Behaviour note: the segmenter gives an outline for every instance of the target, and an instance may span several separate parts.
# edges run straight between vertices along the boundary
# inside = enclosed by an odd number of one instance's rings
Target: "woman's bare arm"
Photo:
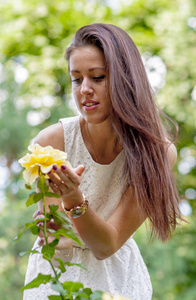
[[[97,259],[104,259],[110,256],[118,250],[127,240],[141,225],[144,221],[145,217],[141,212],[138,206],[132,187],[129,187],[122,197],[121,201],[107,222],[100,217],[89,207],[84,215],[76,219],[71,219],[80,236],[85,243],[93,253]],[[55,169],[50,176],[54,180],[55,172],[63,181],[63,176],[67,175],[72,183],[78,180],[78,184],[73,185],[73,190],[64,191],[62,195],[62,199],[67,209],[81,204],[83,200],[82,194],[79,188],[79,183],[81,178],[73,169],[67,168],[63,171],[58,167],[56,171]],[[168,149],[168,154],[171,165],[175,162],[176,157],[175,146],[170,145]],[[50,140],[49,142],[45,136],[44,142],[41,135],[38,135],[36,142],[45,147],[48,141],[51,146]],[[58,145],[58,138],[56,143],[52,143],[53,147],[62,149],[62,144]],[[55,184],[61,188],[61,182],[55,179]],[[52,198],[47,201],[57,201],[57,199]]]

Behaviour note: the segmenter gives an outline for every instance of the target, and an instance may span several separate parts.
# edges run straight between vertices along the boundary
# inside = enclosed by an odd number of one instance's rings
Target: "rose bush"
[[[51,146],[43,147],[38,144],[34,144],[29,146],[28,145],[28,150],[33,153],[31,154],[27,153],[25,156],[20,159],[19,160],[20,165],[24,168],[26,169],[23,173],[24,180],[31,185],[40,175],[40,170],[42,174],[46,174],[51,171],[52,168],[54,164],[60,167],[62,164],[71,167],[71,165],[67,160],[67,154],[64,152],[57,149],[55,149]]]

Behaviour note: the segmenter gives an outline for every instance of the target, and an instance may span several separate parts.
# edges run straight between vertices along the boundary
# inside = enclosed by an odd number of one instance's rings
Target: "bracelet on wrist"
[[[77,218],[83,215],[86,211],[88,207],[89,203],[87,199],[86,199],[84,195],[83,194],[84,200],[80,205],[74,207],[69,210],[65,208],[63,201],[61,201],[61,205],[63,209],[63,210],[68,217],[71,218]]]

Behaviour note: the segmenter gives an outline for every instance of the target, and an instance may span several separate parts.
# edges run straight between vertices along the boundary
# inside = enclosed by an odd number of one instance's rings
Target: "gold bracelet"
[[[84,195],[83,194],[84,200],[80,205],[74,207],[69,210],[66,209],[62,200],[61,204],[63,209],[63,210],[68,217],[71,218],[77,218],[83,215],[86,211],[88,207],[89,203],[87,199],[86,199]]]

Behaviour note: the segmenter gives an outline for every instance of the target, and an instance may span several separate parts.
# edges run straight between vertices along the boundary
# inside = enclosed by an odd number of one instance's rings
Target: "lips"
[[[99,102],[92,100],[85,100],[82,104],[86,112],[87,111],[91,111],[97,108],[99,104]]]
[[[99,104],[99,102],[92,100],[86,100],[81,104],[84,106],[90,107],[91,106]]]

